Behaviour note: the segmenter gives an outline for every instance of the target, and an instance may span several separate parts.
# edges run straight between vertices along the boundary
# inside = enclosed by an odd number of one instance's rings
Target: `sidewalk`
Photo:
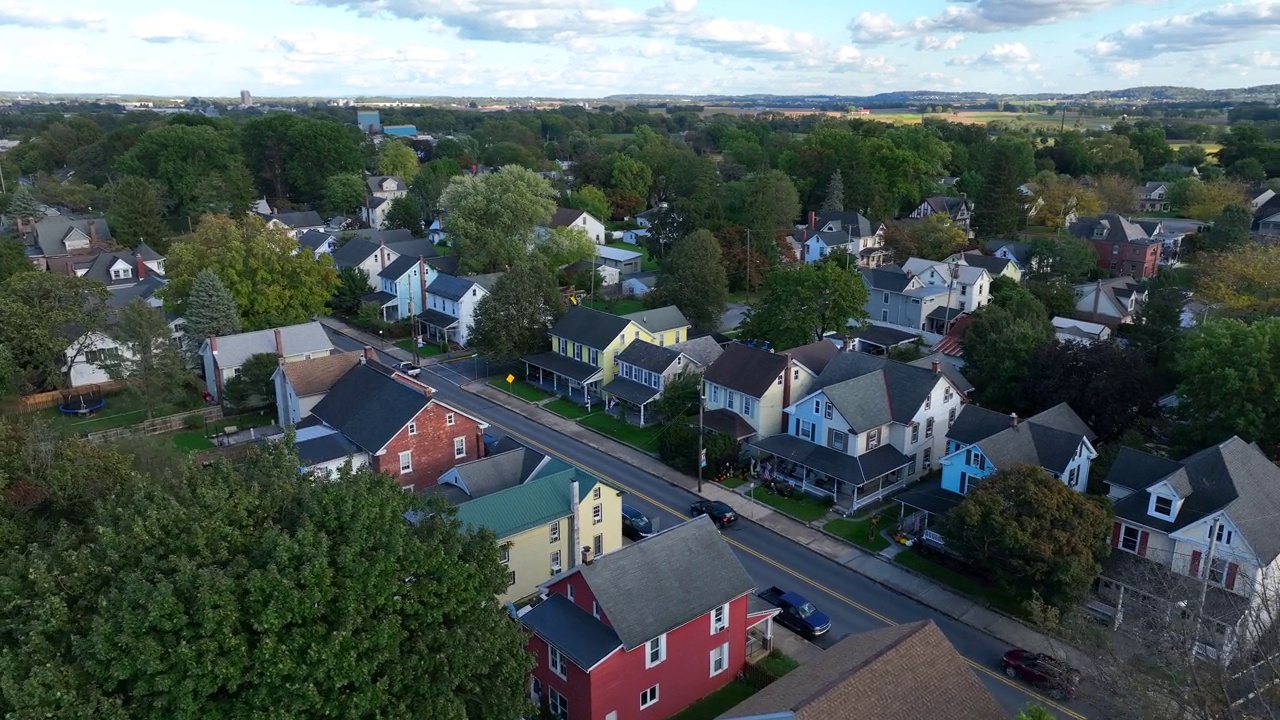
[[[959,621],[993,636],[1010,645],[1059,656],[1077,668],[1086,669],[1092,665],[1084,654],[1057,639],[1040,632],[1019,621],[997,612],[888,560],[776,511],[770,507],[714,483],[704,481],[702,497],[727,503],[740,515],[839,563],[878,583]],[[647,454],[517,398],[479,381],[466,384],[463,389],[512,410],[556,432],[570,436],[639,469],[696,494],[696,481]]]

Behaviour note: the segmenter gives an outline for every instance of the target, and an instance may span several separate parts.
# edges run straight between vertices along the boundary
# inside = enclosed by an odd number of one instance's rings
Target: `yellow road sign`
[[[507,378],[506,376],[506,381],[510,384],[512,384],[516,378],[515,378],[514,374],[508,374]]]

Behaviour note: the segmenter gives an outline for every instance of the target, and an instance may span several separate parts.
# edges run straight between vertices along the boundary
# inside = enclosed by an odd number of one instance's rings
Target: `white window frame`
[[[567,679],[567,659],[561,651],[555,646],[548,643],[548,667],[551,672],[562,679]]]
[[[410,422],[407,427],[407,431],[409,436],[417,436],[417,426],[416,422]]]
[[[561,550],[557,549],[551,551],[549,556],[550,572],[552,576],[560,574],[563,571],[562,556]]]
[[[549,536],[551,544],[560,542],[560,524],[558,520],[549,524]]]
[[[1141,539],[1141,530],[1136,527],[1123,524],[1119,538],[1118,549],[1137,555],[1140,545]],[[1132,530],[1132,547],[1127,546],[1129,539],[1127,535]]]
[[[720,633],[728,629],[729,625],[729,619],[730,605],[727,603],[723,605],[715,608],[710,612],[711,630],[712,634]]]
[[[710,651],[709,662],[709,676],[714,677],[728,670],[729,665],[730,643],[726,642]],[[717,663],[721,666],[717,670]]]
[[[742,414],[747,417],[752,417],[753,413],[752,399],[744,394],[742,398]]]
[[[602,496],[602,491],[601,487],[597,485],[592,492],[592,499],[595,501],[599,501]]]
[[[926,418],[925,435],[926,439],[932,438],[934,433],[934,429],[935,421],[933,417]]]
[[[398,454],[399,464],[399,471],[401,475],[409,473],[413,471],[412,455],[412,451],[403,451]]]
[[[456,423],[456,418],[454,413],[451,412],[446,414],[446,426],[454,426]]]
[[[562,720],[568,717],[567,704],[567,699],[553,688],[547,688],[548,696],[548,706],[550,714],[554,717]]]
[[[466,457],[467,452],[466,441],[466,437],[464,436],[454,437],[454,459],[460,459]]]
[[[910,442],[914,444],[919,442],[919,423],[912,423],[911,428]]]
[[[603,520],[603,513],[602,504],[595,504],[592,508],[592,526],[602,524]]]
[[[656,684],[641,692],[640,701],[640,708],[645,709],[659,702],[660,694],[659,684]]]
[[[646,643],[645,667],[648,669],[660,664],[666,659],[667,651],[666,635],[665,633],[652,639]]]
[[[504,565],[508,565],[510,561],[510,545],[505,543],[499,546],[500,556],[500,563]]]

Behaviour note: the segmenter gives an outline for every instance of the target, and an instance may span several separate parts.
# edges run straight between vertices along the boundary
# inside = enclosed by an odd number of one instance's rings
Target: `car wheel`
[[[1016,679],[1019,676],[1015,668],[1010,665],[1003,670],[1008,677]]]
[[[1058,702],[1062,702],[1066,700],[1066,695],[1062,689],[1058,688],[1055,688],[1050,691],[1050,697],[1054,700]]]

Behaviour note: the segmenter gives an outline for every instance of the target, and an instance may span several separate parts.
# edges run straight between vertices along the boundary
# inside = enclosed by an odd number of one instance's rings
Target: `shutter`
[[[1200,575],[1200,568],[1202,553],[1199,551],[1193,551],[1191,555],[1189,571],[1189,575],[1198,579]]]
[[[1235,563],[1228,563],[1225,584],[1226,589],[1230,590],[1234,590],[1234,587],[1238,570],[1238,565]]]
[[[1122,529],[1122,525],[1118,522],[1113,522],[1113,528],[1111,536],[1111,547],[1119,548]]]
[[[1138,555],[1145,558],[1149,537],[1149,533],[1145,531],[1141,531],[1139,535],[1138,551]]]

